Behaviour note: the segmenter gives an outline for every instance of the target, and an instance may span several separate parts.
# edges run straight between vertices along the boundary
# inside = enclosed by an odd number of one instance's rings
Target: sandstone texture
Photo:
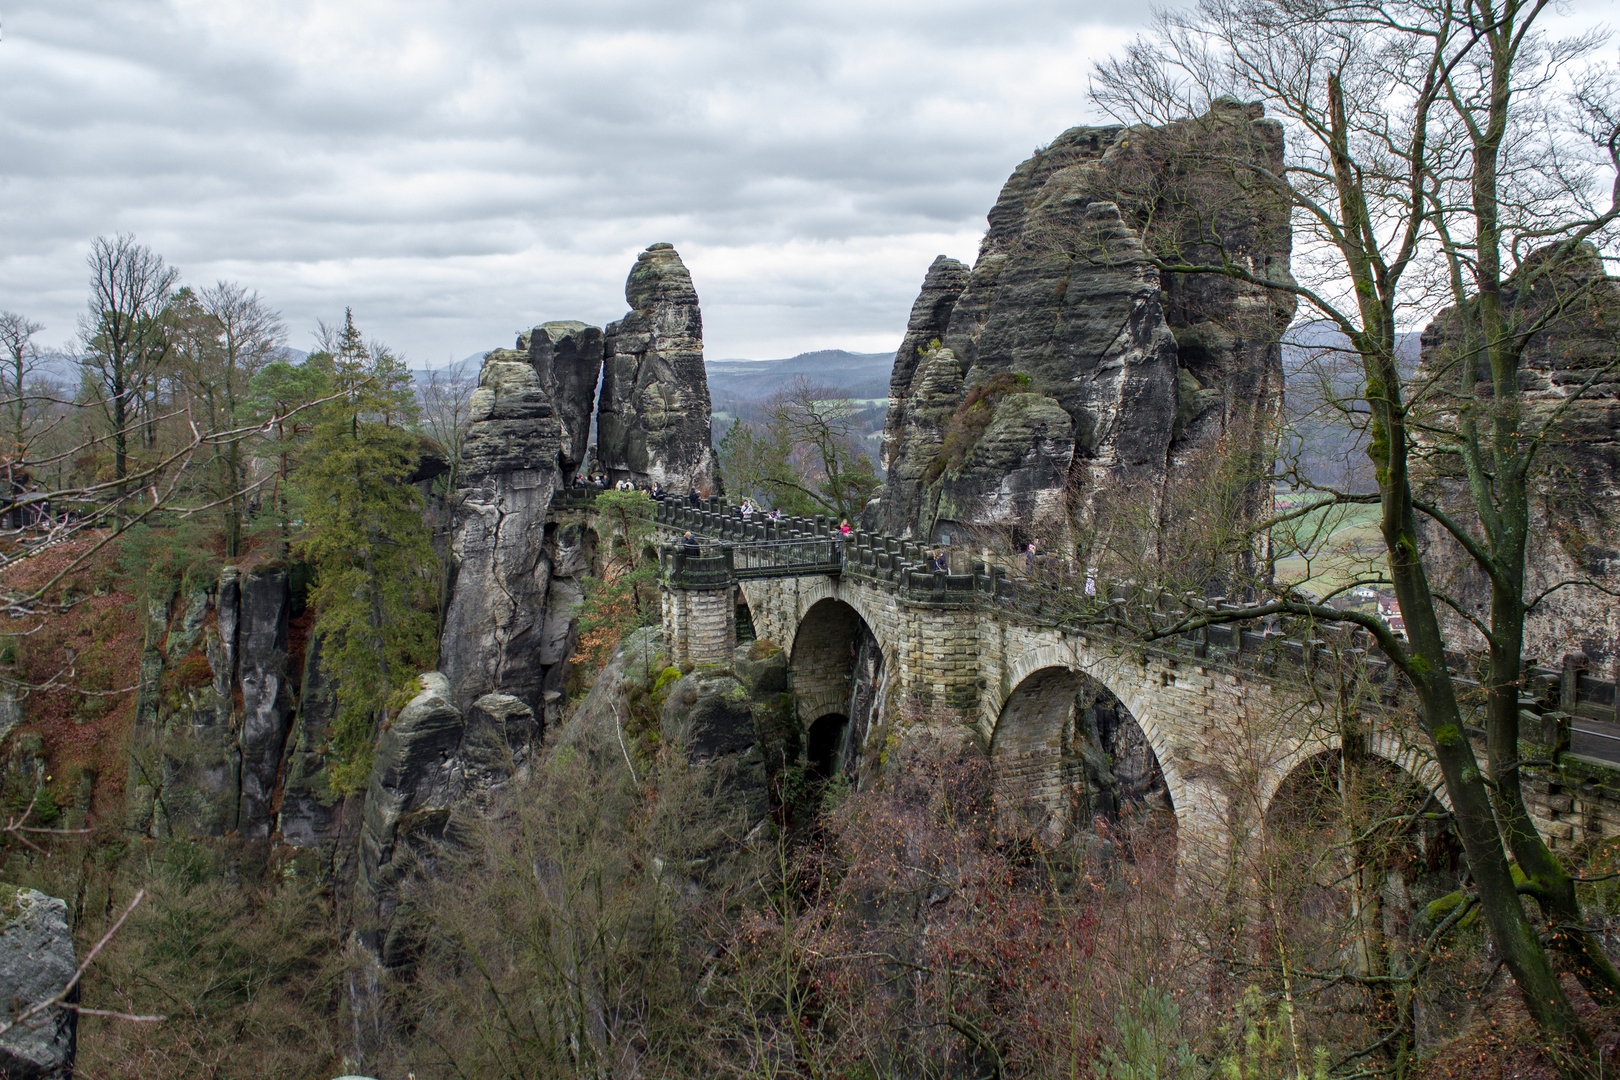
[[[191,585],[169,600],[149,602],[128,789],[128,826],[143,834],[157,836],[220,836],[232,831],[254,838],[268,837],[274,825],[270,796],[279,782],[296,703],[290,680],[289,629],[292,601],[288,570],[274,566],[247,570],[226,566],[214,586]]]
[[[1000,524],[1025,534],[1095,519],[1110,491],[1155,498],[1158,487],[1224,439],[1241,438],[1259,454],[1258,432],[1280,407],[1282,370],[1278,338],[1294,312],[1291,300],[1217,275],[1173,275],[1155,269],[1160,262],[1231,260],[1261,277],[1289,282],[1290,234],[1286,201],[1236,176],[1225,162],[1235,154],[1281,165],[1282,129],[1254,107],[1223,100],[1206,116],[1162,127],[1072,128],[1014,171],[989,215],[989,228],[971,272],[943,256],[930,267],[894,366],[885,436],[886,483],[864,515],[865,526],[928,539],[957,525]]]
[[[536,326],[530,333],[519,338],[518,350],[527,348],[530,362],[539,377],[540,385],[552,399],[559,424],[559,462],[565,482],[585,466],[597,388],[603,365],[604,337],[602,329],[577,321],[553,321]]]
[[[282,802],[278,817],[278,828],[286,842],[300,848],[313,848],[339,839],[339,794],[332,788],[324,749],[337,711],[336,682],[323,661],[323,637],[313,633],[307,645],[297,716],[289,741]]]
[[[249,572],[240,582],[237,642],[238,678],[242,696],[241,759],[241,801],[236,826],[243,836],[264,837],[270,832],[271,817],[270,804],[293,714],[293,699],[288,683],[288,616],[291,599],[287,571],[279,569]]]
[[[33,890],[0,884],[0,1000],[5,1000],[8,1019],[21,1009],[55,997],[64,990],[77,968],[65,901]],[[70,1080],[73,1071],[77,1014],[74,1010],[48,1008],[0,1035],[0,1075],[11,1080]],[[77,986],[67,1000],[78,1001]]]
[[[554,405],[527,353],[499,349],[487,355],[470,406],[470,421],[456,501],[456,521],[452,544],[456,577],[442,637],[440,669],[449,680],[456,708],[464,708],[481,695],[497,692],[514,694],[538,712],[545,672],[538,661],[552,567],[545,550],[546,516],[561,475],[559,461],[561,430]]]
[[[1502,291],[1508,317],[1523,326],[1544,318],[1547,324],[1527,342],[1517,375],[1524,410],[1520,430],[1546,425],[1546,435],[1533,472],[1526,568],[1526,592],[1531,598],[1563,582],[1577,582],[1547,594],[1525,620],[1525,654],[1557,668],[1564,654],[1584,655],[1595,674],[1620,676],[1620,608],[1611,592],[1620,589],[1620,373],[1614,366],[1620,339],[1620,280],[1607,275],[1597,252],[1587,246],[1559,266],[1550,263],[1546,252],[1530,256]],[[1487,361],[1469,341],[1466,310],[1445,310],[1423,333],[1420,378],[1440,380],[1440,427],[1456,427],[1445,388],[1456,383],[1458,364],[1474,364],[1480,381],[1476,393],[1491,397]],[[1447,533],[1420,515],[1427,562],[1439,569],[1437,585],[1482,618],[1489,611],[1490,584]],[[1466,511],[1472,505],[1459,457],[1435,445],[1420,465],[1426,494],[1444,506]],[[1454,645],[1482,649],[1484,642],[1465,621],[1441,607]]]
[[[598,415],[598,450],[600,465],[612,479],[656,482],[679,494],[694,486],[707,495],[714,493],[714,467],[710,436],[710,399],[702,353],[702,323],[698,299],[689,274],[672,245],[659,243],[641,253],[626,282],[626,299],[632,310],[606,329],[606,350]]]

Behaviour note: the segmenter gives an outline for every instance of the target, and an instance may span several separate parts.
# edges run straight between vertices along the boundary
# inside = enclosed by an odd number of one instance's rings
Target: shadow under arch
[[[1378,759],[1411,776],[1448,812],[1453,808],[1440,766],[1425,747],[1386,729],[1375,729],[1368,733],[1365,750],[1367,755]],[[1267,815],[1279,793],[1293,775],[1315,759],[1328,755],[1337,755],[1343,748],[1342,737],[1337,731],[1330,735],[1303,745],[1268,769],[1264,775],[1261,787],[1260,812]]]
[[[860,748],[881,707],[885,663],[882,649],[866,620],[849,603],[833,598],[824,598],[811,605],[797,625],[789,658],[789,669],[797,713],[813,756],[818,747],[816,726],[833,716],[842,717],[831,758],[823,763],[839,772],[858,773]]]
[[[827,781],[847,771],[847,754],[846,737],[849,725],[849,717],[841,712],[831,712],[823,715],[809,725],[806,741],[806,765],[811,778],[820,781]]]
[[[1038,831],[1063,835],[1101,820],[1166,830],[1178,828],[1181,808],[1176,804],[1160,753],[1132,712],[1104,683],[1080,669],[1064,664],[1041,667],[1024,676],[1002,703],[991,738],[990,754],[999,790]]]
[[[1339,748],[1318,748],[1299,759],[1275,787],[1248,852],[1254,882],[1268,894],[1267,908],[1280,920],[1299,966],[1324,970],[1363,949],[1382,950],[1387,942],[1406,939],[1429,904],[1464,887],[1467,865],[1460,839],[1435,790],[1423,778],[1368,746],[1347,764]]]

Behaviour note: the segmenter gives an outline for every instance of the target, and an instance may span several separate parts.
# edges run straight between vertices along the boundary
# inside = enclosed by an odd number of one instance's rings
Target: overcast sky
[[[603,324],[624,314],[623,283],[636,253],[655,241],[673,242],[690,269],[703,306],[708,357],[775,357],[827,346],[870,352],[895,348],[927,264],[942,252],[971,262],[995,194],[1014,165],[1070,125],[1099,118],[1086,99],[1088,62],[1130,37],[1147,6],[1051,0],[748,0],[744,2],[617,0],[0,0],[0,305],[46,323],[46,345],[70,339],[86,296],[85,255],[95,235],[131,231],[199,286],[226,277],[257,288],[286,316],[292,345],[307,349],[316,318],[336,319],[351,304],[361,327],[425,367],[508,343],[519,328],[562,317]]]

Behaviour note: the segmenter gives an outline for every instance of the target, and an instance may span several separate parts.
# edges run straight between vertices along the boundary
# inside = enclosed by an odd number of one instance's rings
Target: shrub
[[[1009,394],[1030,392],[1031,378],[1020,372],[1005,371],[996,373],[972,388],[944,426],[942,442],[936,455],[924,474],[925,482],[931,483],[939,479],[945,472],[962,468],[993,420],[996,408],[1000,401]]]

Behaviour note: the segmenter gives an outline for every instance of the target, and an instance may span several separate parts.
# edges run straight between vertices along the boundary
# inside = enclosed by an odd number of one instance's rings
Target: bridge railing
[[[674,532],[693,531],[706,553],[688,568],[666,564],[665,578],[676,587],[714,587],[745,578],[822,574],[860,579],[891,591],[901,600],[933,606],[987,606],[1070,632],[1139,638],[1144,628],[1169,629],[1185,611],[1184,598],[1140,583],[1093,580],[1045,559],[1035,575],[1010,575],[1006,567],[971,559],[966,573],[936,570],[929,550],[916,542],[888,535],[858,531],[848,538],[837,537],[837,523],[826,516],[741,519],[723,499],[689,501],[670,498],[656,505],[655,524]],[[1274,672],[1292,668],[1310,677],[1331,667],[1352,671],[1363,692],[1387,708],[1401,702],[1405,682],[1365,629],[1347,622],[1277,617],[1258,625],[1234,623],[1207,626],[1158,640],[1157,647],[1187,652],[1188,656]],[[1549,735],[1544,741],[1566,747],[1585,723],[1587,739],[1613,739],[1614,753],[1620,757],[1620,725],[1607,734],[1597,729],[1617,721],[1616,686],[1582,672],[1580,658],[1567,658],[1562,669],[1534,667],[1525,673],[1521,712],[1526,728]],[[1465,697],[1482,700],[1478,656],[1450,652],[1448,662]],[[1226,607],[1221,600],[1199,597],[1200,602]]]

